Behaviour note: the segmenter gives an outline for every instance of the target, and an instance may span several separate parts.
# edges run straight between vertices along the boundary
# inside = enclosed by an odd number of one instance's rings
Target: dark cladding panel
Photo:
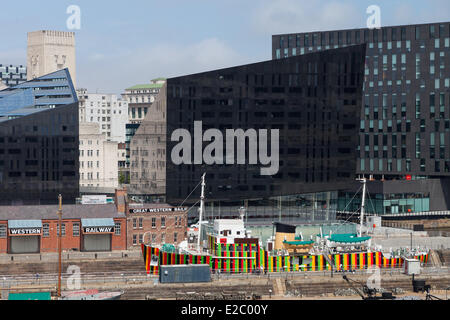
[[[272,196],[337,190],[344,187],[355,178],[356,159],[362,91],[365,45],[361,45],[258,63],[169,79],[167,83],[167,191],[167,201],[180,204],[197,185],[202,174],[207,172],[207,200],[229,200],[248,199]],[[170,141],[172,134],[176,129],[185,128],[191,135],[191,160],[194,160],[194,121],[202,121],[202,133],[209,129],[218,129],[223,135],[224,160],[226,149],[226,129],[256,130],[257,137],[261,139],[260,130],[268,129],[268,140],[273,142],[270,130],[279,130],[279,169],[274,175],[261,175],[261,169],[270,166],[261,164],[259,153],[250,155],[246,144],[245,164],[237,164],[237,149],[234,156],[234,164],[174,164],[171,157],[172,149],[179,143]],[[190,196],[190,201],[196,201],[200,195],[198,190]],[[251,155],[257,155],[257,164],[248,164]],[[203,143],[202,150],[209,145],[208,141]]]
[[[0,122],[0,205],[7,205],[19,203],[26,204],[56,204],[58,200],[58,194],[62,194],[64,203],[74,203],[79,194],[79,137],[78,114],[78,102],[68,105],[22,117],[17,119]]]

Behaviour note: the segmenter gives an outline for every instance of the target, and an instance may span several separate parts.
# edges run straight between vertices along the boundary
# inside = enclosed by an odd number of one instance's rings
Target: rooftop
[[[125,89],[127,90],[131,90],[148,89],[158,89],[162,88],[164,84],[160,83],[155,83],[157,84],[152,83],[150,84],[139,84],[132,87]]]
[[[372,238],[368,236],[364,237],[359,237],[355,234],[332,234],[328,240],[335,242],[342,243],[358,243],[366,241]]]
[[[0,220],[31,220],[54,219],[58,219],[58,205],[31,205],[29,206],[0,206]],[[109,218],[122,218],[126,215],[117,212],[117,207],[113,204],[102,204],[100,205],[63,205],[62,210],[62,215],[63,219]]]

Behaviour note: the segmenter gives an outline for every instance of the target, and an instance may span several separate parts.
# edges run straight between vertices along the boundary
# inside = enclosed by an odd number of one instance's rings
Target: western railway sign
[[[188,208],[186,207],[166,207],[162,208],[143,208],[129,209],[130,213],[156,213],[175,212],[183,212],[188,210]]]
[[[114,231],[114,227],[84,227],[83,229],[84,233],[113,233]]]
[[[10,228],[9,231],[10,235],[40,235],[41,233],[41,228]]]

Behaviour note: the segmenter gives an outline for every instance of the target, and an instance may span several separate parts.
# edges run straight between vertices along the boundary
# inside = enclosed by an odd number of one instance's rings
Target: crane
[[[368,300],[389,299],[395,299],[395,295],[394,297],[391,293],[382,293],[382,297],[378,297],[376,296],[377,290],[374,288],[370,288],[366,285],[363,285],[359,282],[349,278],[345,275],[343,275],[343,279],[347,281],[351,287],[353,289],[360,295],[363,300]],[[354,286],[351,282],[352,282],[356,283],[363,287],[361,291],[361,289]]]

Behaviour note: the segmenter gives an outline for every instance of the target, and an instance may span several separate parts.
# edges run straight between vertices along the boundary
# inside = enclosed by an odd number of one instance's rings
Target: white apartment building
[[[125,142],[125,127],[128,121],[128,102],[117,97],[117,95],[111,94],[106,94],[88,93],[86,89],[77,89],[77,93],[79,101],[79,119],[80,123],[87,122],[99,124],[101,133],[105,134],[107,140],[120,142],[121,143]]]
[[[80,130],[79,134],[80,144],[80,155],[79,159],[80,177],[80,187],[103,188],[109,188],[111,189],[118,188],[118,142],[114,141],[108,141],[103,133],[100,132],[100,128],[98,123],[89,123],[85,122],[80,124]]]
[[[127,101],[129,109],[128,111],[129,123],[141,123],[144,119],[147,113],[166,81],[165,77],[151,80],[149,84],[144,84],[136,85],[125,90],[125,93],[122,94],[123,99]]]

